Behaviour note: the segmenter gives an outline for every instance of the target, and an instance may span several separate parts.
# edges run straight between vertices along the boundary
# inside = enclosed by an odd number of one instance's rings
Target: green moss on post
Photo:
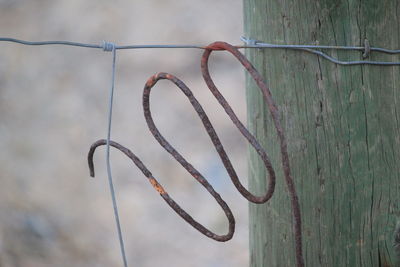
[[[248,49],[246,54],[264,76],[280,109],[282,121],[286,133],[293,174],[300,199],[303,224],[303,247],[306,266],[368,266],[398,266],[394,238],[395,227],[400,218],[400,66],[338,66],[315,55],[300,51],[271,49]],[[244,0],[245,36],[271,43],[284,44],[363,45],[365,37],[373,47],[400,48],[400,3],[392,0],[368,1],[352,0],[345,1],[335,0]],[[270,154],[278,175],[276,191],[271,201],[263,205],[250,204],[250,235],[251,267],[295,266],[294,248],[290,202],[282,173],[279,149],[274,127],[259,90],[249,77],[247,81],[248,125]],[[250,189],[261,194],[265,188],[265,172],[262,162],[250,148],[249,159]],[[362,60],[362,53],[354,51],[327,51],[333,56],[345,60]],[[382,55],[373,53],[370,60],[400,60],[399,56]]]

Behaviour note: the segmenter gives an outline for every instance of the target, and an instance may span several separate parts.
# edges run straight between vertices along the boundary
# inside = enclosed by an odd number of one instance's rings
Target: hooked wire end
[[[88,162],[88,164],[90,176],[94,178],[95,176],[94,163],[93,159],[94,153],[97,147],[105,143],[106,141],[105,139],[101,139],[92,144],[88,153],[88,158],[87,156]]]

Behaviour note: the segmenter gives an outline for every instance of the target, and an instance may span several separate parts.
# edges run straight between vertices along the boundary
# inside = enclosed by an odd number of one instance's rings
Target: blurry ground
[[[95,157],[97,178],[90,180],[86,163],[86,154],[91,143],[106,136],[107,97],[110,80],[111,54],[100,50],[57,46],[31,47],[0,42],[0,267],[85,266],[121,266],[118,244],[104,163],[104,149],[100,149]],[[237,221],[236,236],[228,243],[218,243],[203,236],[180,219],[162,200],[132,163],[118,153],[112,153],[114,179],[128,258],[130,266],[146,267],[163,266],[230,266],[247,266],[247,204],[230,182],[200,122],[183,94],[166,82],[159,82],[152,97],[152,107],[155,120],[164,136],[205,175],[231,206]],[[0,0],[0,36],[12,37],[30,40],[66,40],[96,43],[106,40],[121,44],[176,44],[183,43],[206,44],[218,40],[223,40],[237,44],[242,33],[242,18],[241,1],[215,0],[192,1],[180,0],[91,1],[69,0],[56,1]],[[238,132],[206,87],[200,75],[200,50],[139,50],[119,51],[112,139],[128,147],[138,155],[172,196],[199,221],[219,233],[226,233],[227,223],[219,207],[212,199],[150,136],[142,114],[141,99],[143,85],[150,75],[162,71],[177,75],[192,89],[208,113],[230,155],[244,184],[246,184],[246,147]],[[213,53],[211,73],[241,119],[245,121],[244,76],[239,64],[226,53]]]

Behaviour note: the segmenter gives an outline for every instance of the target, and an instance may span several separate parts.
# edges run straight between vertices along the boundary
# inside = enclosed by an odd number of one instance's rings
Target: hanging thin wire
[[[103,51],[112,51],[112,70],[111,85],[109,93],[108,122],[107,130],[106,149],[106,157],[107,173],[112,201],[114,213],[114,217],[115,217],[118,235],[121,253],[123,261],[124,267],[128,267],[126,256],[123,238],[119,216],[118,209],[114,187],[111,169],[110,158],[110,145],[111,131],[112,119],[113,103],[113,99],[115,83],[116,61],[116,51],[114,43],[104,42],[103,45]]]

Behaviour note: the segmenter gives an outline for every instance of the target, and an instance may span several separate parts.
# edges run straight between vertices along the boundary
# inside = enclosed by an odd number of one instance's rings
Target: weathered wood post
[[[287,139],[293,175],[300,201],[303,225],[302,229],[305,264],[310,267],[319,266],[400,266],[397,258],[394,234],[396,224],[400,219],[400,66],[339,66],[315,55],[302,51],[278,49],[247,49],[246,54],[264,76],[267,83],[279,108]],[[400,2],[393,0],[301,0],[244,0],[245,36],[251,38],[277,44],[307,44],[363,46],[366,38],[373,47],[400,48]],[[250,233],[251,267],[295,266],[294,247],[289,195],[283,179],[279,148],[274,128],[262,96],[251,79],[247,79],[248,118],[249,126],[270,154],[278,175],[275,195],[269,203],[262,205],[250,204]],[[265,186],[265,170],[258,156],[250,149],[249,157],[250,189],[261,194]],[[362,60],[362,52],[352,51],[326,51],[333,56],[345,60]],[[381,60],[400,61],[399,56],[371,53],[369,60]],[[400,242],[400,233],[396,241]]]

